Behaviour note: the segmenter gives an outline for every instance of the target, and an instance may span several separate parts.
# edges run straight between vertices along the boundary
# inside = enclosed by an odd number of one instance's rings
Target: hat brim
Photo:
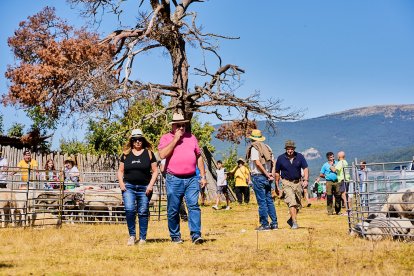
[[[255,137],[250,136],[249,139],[251,139],[257,141],[265,141],[266,139],[264,136],[260,137],[261,138]]]
[[[290,146],[285,146],[285,149],[290,148],[296,149],[296,147],[294,146],[288,145]]]
[[[169,123],[171,125],[181,123],[187,123],[190,121],[188,120],[181,120],[177,121],[173,121]]]

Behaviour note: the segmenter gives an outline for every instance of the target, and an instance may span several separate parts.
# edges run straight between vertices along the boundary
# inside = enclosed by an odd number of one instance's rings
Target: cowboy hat
[[[250,136],[247,138],[249,138],[256,141],[264,141],[266,138],[263,136],[261,131],[257,129],[253,129]]]
[[[170,125],[180,123],[185,123],[190,121],[188,120],[186,120],[183,115],[178,113],[174,113],[173,116],[172,121],[169,123]]]

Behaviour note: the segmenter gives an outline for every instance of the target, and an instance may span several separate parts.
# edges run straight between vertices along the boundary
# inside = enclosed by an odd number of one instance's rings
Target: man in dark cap
[[[275,177],[276,189],[279,190],[279,181],[281,178],[285,203],[288,205],[290,216],[289,220],[287,222],[292,229],[298,229],[297,218],[297,214],[300,208],[302,208],[301,201],[302,200],[303,188],[308,186],[309,171],[307,162],[302,154],[295,151],[296,147],[294,141],[288,139],[285,143],[285,148],[286,152],[278,157],[276,162]],[[302,169],[303,171],[303,178],[302,175]]]

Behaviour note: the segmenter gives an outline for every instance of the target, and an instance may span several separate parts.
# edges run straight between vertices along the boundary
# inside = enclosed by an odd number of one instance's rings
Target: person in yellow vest
[[[30,180],[34,179],[36,174],[36,172],[31,170],[36,170],[38,167],[38,162],[31,157],[31,151],[26,149],[23,153],[23,159],[18,162],[17,167],[20,168],[21,177],[21,181],[23,182],[20,186],[20,188],[27,188],[27,183],[29,180],[29,171],[30,173]]]
[[[250,173],[249,169],[245,166],[245,161],[241,158],[239,158],[237,162],[237,166],[232,169],[229,173],[233,175],[234,175],[235,183],[235,191],[238,203],[241,204],[243,203],[243,199],[246,204],[248,204],[250,199],[250,190],[249,183],[251,183]]]

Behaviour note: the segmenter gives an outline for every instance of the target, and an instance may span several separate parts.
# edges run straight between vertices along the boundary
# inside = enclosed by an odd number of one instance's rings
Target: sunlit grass
[[[207,242],[201,245],[193,245],[190,240],[187,223],[181,223],[184,244],[178,245],[170,243],[166,221],[150,221],[147,245],[126,247],[128,237],[126,225],[74,225],[64,224],[61,229],[50,228],[42,229],[0,229],[0,275],[40,275],[44,274],[63,275],[100,275],[104,274],[117,275],[181,274],[188,275],[230,275],[287,274],[296,273],[302,275],[336,274],[357,275],[377,274],[412,275],[414,264],[414,244],[390,241],[386,241],[375,243],[349,236],[346,216],[326,216],[324,201],[302,210],[299,215],[299,230],[290,230],[286,222],[289,213],[283,202],[277,209],[280,229],[276,231],[257,233],[254,229],[258,224],[257,204],[239,206],[234,204],[231,211],[220,210],[215,212],[210,206],[202,208],[202,221],[203,235]]]

